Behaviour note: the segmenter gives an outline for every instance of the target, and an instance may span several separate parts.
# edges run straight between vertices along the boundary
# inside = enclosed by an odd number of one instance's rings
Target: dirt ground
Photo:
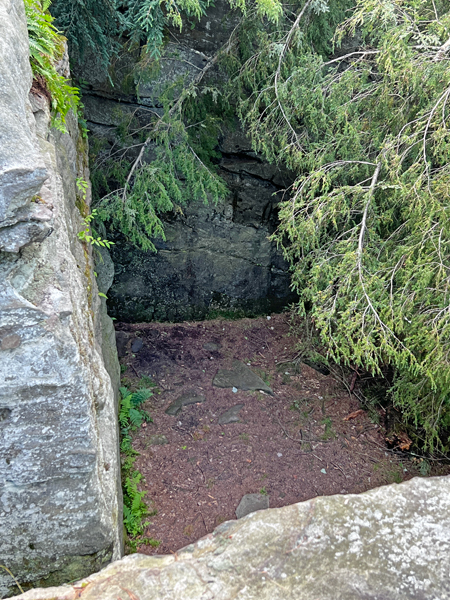
[[[133,447],[139,454],[135,464],[145,477],[141,488],[147,490],[146,501],[157,511],[146,531],[146,535],[161,542],[159,547],[141,546],[137,551],[148,554],[162,554],[174,552],[208,533],[225,520],[236,519],[235,511],[244,494],[259,492],[269,497],[270,507],[280,507],[321,495],[359,493],[384,484],[403,481],[424,473],[423,466],[415,459],[387,451],[383,425],[372,422],[363,410],[351,419],[347,417],[361,408],[357,400],[331,375],[326,376],[302,363],[295,362],[295,339],[291,336],[288,314],[235,321],[221,320],[176,324],[117,324],[117,330],[122,332],[123,385],[133,388],[143,376],[150,377],[157,385],[154,395],[144,404],[154,422],[145,424],[134,434]],[[230,368],[234,358],[244,362],[272,388],[274,395],[214,387],[212,383],[218,369]],[[186,406],[175,417],[165,413],[168,406],[185,392],[193,392],[205,396],[205,402]],[[239,413],[240,422],[219,425],[218,417],[235,404],[244,404]],[[443,468],[433,470],[432,474],[444,474]]]

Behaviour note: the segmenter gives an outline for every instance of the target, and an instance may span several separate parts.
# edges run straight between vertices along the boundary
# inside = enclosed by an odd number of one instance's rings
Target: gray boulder
[[[88,181],[87,146],[79,135],[77,119],[73,115],[68,117],[68,133],[64,134],[51,129],[48,103],[44,97],[29,93],[32,80],[24,5],[22,0],[4,0],[0,5],[0,403],[0,563],[11,570],[23,586],[50,585],[85,576],[122,555],[122,517],[116,396],[112,381],[117,385],[119,367],[115,350],[111,343],[111,323],[98,296],[90,247],[83,246],[76,235],[82,228],[75,181],[78,176]],[[9,574],[0,568],[0,598],[18,590]]]
[[[32,76],[29,61],[28,36],[24,14],[23,2],[19,0],[4,0],[0,5],[0,142],[1,150],[0,173],[0,250],[16,253],[21,247],[42,236],[41,225],[37,221],[27,226],[33,212],[32,199],[37,194],[48,175],[42,155],[39,150],[36,136],[32,134],[35,125],[31,105],[27,97],[32,81]]]
[[[75,600],[81,591],[83,600],[116,600],[120,597],[144,600],[196,600],[200,599],[281,600],[291,599],[314,600],[448,600],[450,596],[450,477],[428,479],[416,478],[405,483],[378,488],[360,495],[339,495],[314,499],[282,508],[259,511],[236,521],[226,522],[204,538],[170,556],[130,555],[78,583],[57,588],[34,590],[16,598],[23,600]]]

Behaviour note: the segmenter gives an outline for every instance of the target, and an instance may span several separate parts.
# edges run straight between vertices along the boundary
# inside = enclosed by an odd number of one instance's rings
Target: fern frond
[[[45,80],[52,99],[52,125],[65,132],[65,118],[70,109],[76,110],[79,104],[78,90],[67,83],[64,77],[58,74],[55,64],[61,57],[64,52],[64,39],[53,24],[53,17],[47,12],[50,5],[49,0],[25,0],[25,8],[29,40],[30,54],[30,62],[33,73],[41,75]]]
[[[132,394],[131,403],[134,407],[137,407],[151,397],[154,394],[148,389],[141,389],[136,392]]]
[[[133,408],[132,407],[129,411],[128,416],[129,414],[129,419],[133,428],[134,429],[138,428],[142,423],[143,421],[143,417],[140,411]]]

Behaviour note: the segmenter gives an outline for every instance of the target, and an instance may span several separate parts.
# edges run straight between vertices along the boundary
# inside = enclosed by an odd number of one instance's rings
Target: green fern
[[[58,74],[55,65],[63,56],[65,39],[58,31],[53,24],[54,18],[47,12],[50,5],[50,0],[25,0],[25,8],[29,38],[30,56],[30,62],[34,76],[40,76],[45,82],[51,98],[52,118],[52,125],[65,133],[65,122],[67,113],[73,108],[76,112],[79,102],[78,89],[70,85],[63,76]]]
[[[147,524],[143,520],[148,513],[148,508],[143,499],[146,493],[145,491],[139,491],[137,486],[143,478],[140,472],[135,470],[131,471],[132,462],[125,479],[124,490],[124,524],[129,535],[133,536],[137,536],[142,534]]]
[[[131,399],[131,404],[135,407],[139,406],[141,404],[151,397],[153,394],[149,389],[145,388],[143,388],[132,394]]]
[[[142,474],[134,468],[134,463],[138,454],[132,447],[131,432],[135,430],[145,421],[152,421],[151,416],[145,410],[139,407],[153,395],[149,389],[143,388],[131,394],[125,386],[120,388],[121,399],[119,411],[119,421],[121,432],[121,443],[120,447],[122,454],[126,457],[122,467],[124,505],[123,512],[124,524],[128,535],[134,538],[141,536],[148,523],[144,522],[144,518],[148,513],[148,508],[143,499],[147,492],[138,490],[138,486],[142,479]],[[139,540],[135,539],[129,543],[135,548]]]

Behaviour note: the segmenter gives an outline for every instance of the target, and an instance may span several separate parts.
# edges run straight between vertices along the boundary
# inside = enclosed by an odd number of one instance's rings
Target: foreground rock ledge
[[[159,600],[212,600],[249,599],[269,600],[294,598],[304,600],[392,600],[409,599],[446,600],[450,598],[450,477],[439,477],[430,479],[417,478],[405,483],[378,488],[360,495],[321,497],[279,509],[271,509],[254,513],[238,521],[230,521],[221,525],[211,534],[179,551],[177,555],[152,557],[136,554],[113,563],[101,571],[72,586],[32,590],[15,598],[43,600],[106,599]]]

